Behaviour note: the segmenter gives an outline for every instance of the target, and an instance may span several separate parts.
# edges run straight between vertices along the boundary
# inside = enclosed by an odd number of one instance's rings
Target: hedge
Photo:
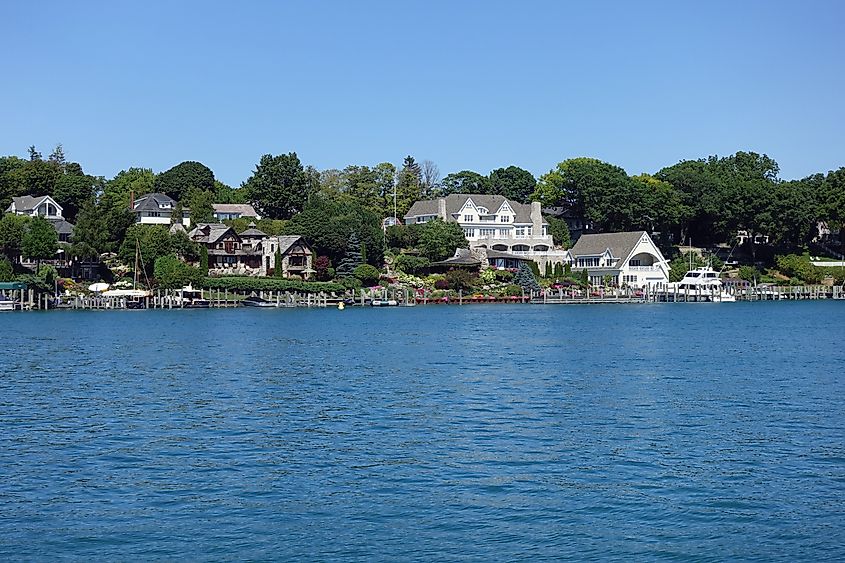
[[[202,281],[202,287],[206,289],[215,289],[235,291],[289,291],[309,293],[328,292],[342,292],[346,289],[340,284],[328,282],[307,282],[298,280],[237,276],[227,276],[225,277],[205,277]]]

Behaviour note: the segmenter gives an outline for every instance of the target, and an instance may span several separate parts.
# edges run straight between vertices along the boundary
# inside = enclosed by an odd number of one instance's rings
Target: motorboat
[[[242,305],[247,307],[274,308],[278,305],[274,302],[255,295],[253,295],[248,297],[241,301]]]
[[[391,299],[375,299],[370,302],[371,307],[383,307],[398,306],[398,301]]]
[[[735,297],[726,291],[717,271],[713,270],[711,266],[706,266],[693,269],[687,272],[679,282],[672,282],[667,285],[668,292],[684,296],[685,300],[694,301],[723,302],[732,302],[736,301]]]
[[[110,289],[103,292],[101,296],[108,297],[114,297],[125,300],[125,305],[127,309],[143,309],[147,307],[148,300],[152,295],[151,291],[136,289]]]
[[[203,293],[201,289],[194,289],[190,284],[177,291],[173,301],[174,306],[182,308],[210,308],[210,301],[204,298]]]

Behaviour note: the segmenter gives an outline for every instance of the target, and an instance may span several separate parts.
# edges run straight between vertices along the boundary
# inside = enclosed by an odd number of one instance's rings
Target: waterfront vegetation
[[[60,144],[46,159],[32,146],[27,157],[0,156],[0,205],[7,207],[13,196],[50,194],[63,206],[65,219],[76,224],[71,241],[61,243],[47,221],[6,214],[0,220],[0,281],[25,280],[38,287],[47,287],[56,270],[44,269],[40,262],[55,259],[58,252],[69,261],[103,260],[102,277],[111,281],[133,278],[147,287],[174,288],[189,283],[210,288],[245,290],[339,291],[377,285],[394,284],[446,292],[475,292],[502,295],[539,286],[586,285],[584,273],[551,266],[542,272],[534,265],[530,278],[523,272],[488,273],[458,269],[433,274],[431,266],[469,245],[458,224],[435,221],[420,225],[381,226],[384,217],[402,217],[414,201],[460,193],[498,194],[520,202],[540,201],[544,207],[561,209],[564,216],[580,217],[596,231],[648,230],[671,261],[671,281],[679,280],[689,267],[709,263],[721,269],[719,259],[681,253],[677,245],[692,238],[698,246],[733,246],[738,232],[745,231],[750,239],[736,253],[742,260],[734,274],[747,281],[777,283],[818,283],[826,274],[843,284],[842,268],[818,268],[809,259],[823,251],[816,243],[820,226],[840,234],[840,240],[829,240],[828,248],[845,249],[845,168],[788,181],[778,178],[779,165],[769,156],[748,152],[683,161],[654,172],[631,176],[618,166],[587,157],[564,160],[538,178],[516,166],[498,168],[485,175],[467,169],[440,177],[436,164],[407,156],[401,164],[351,165],[341,170],[319,170],[303,164],[295,153],[262,156],[249,178],[236,188],[225,185],[204,164],[188,160],[160,173],[142,167],[129,167],[110,179],[85,174],[81,165],[67,160]],[[170,233],[166,227],[134,224],[129,208],[131,197],[161,191],[178,201],[177,217],[184,209],[192,224],[212,220],[212,203],[251,203],[263,216],[256,226],[269,235],[302,235],[314,251],[314,282],[293,279],[207,278],[207,255],[183,233]],[[565,248],[570,245],[570,234],[564,219],[546,217],[555,243]],[[239,233],[248,228],[249,219],[225,221]],[[21,259],[36,263],[34,270],[21,267]],[[765,235],[765,243],[754,243],[754,235]],[[140,251],[139,272],[133,272]]]

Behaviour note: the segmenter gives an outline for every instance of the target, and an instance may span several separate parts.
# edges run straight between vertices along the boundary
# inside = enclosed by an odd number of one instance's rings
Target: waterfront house
[[[573,270],[587,270],[590,283],[598,285],[604,283],[605,279],[610,278],[611,282],[620,286],[641,287],[653,287],[668,283],[669,266],[666,259],[646,231],[636,231],[582,235],[570,251],[569,262]]]
[[[554,248],[552,237],[548,231],[548,224],[543,218],[539,202],[522,204],[498,195],[472,194],[453,194],[439,199],[418,201],[413,204],[404,218],[406,224],[421,224],[435,219],[459,223],[472,249],[479,248],[501,252],[534,260],[543,268],[547,262],[562,263],[566,256],[564,252]]]
[[[257,275],[261,265],[261,249],[250,243],[245,244],[242,238],[237,234],[233,228],[221,223],[199,223],[189,234],[190,239],[207,248],[209,275],[233,274],[244,275]]]
[[[282,277],[298,276],[304,279],[309,279],[314,272],[313,267],[313,251],[302,236],[295,235],[266,237],[261,242],[263,261],[260,274],[266,276],[275,275],[277,268],[282,267]],[[276,264],[277,250],[281,259],[281,264]]]
[[[253,206],[249,204],[214,204],[213,206],[213,216],[217,221],[232,220],[242,218],[250,218],[256,220],[262,219],[255,210]]]
[[[48,220],[56,231],[59,242],[70,242],[74,227],[74,225],[64,219],[63,215],[63,208],[50,195],[37,196],[25,195],[27,196],[14,197],[6,212],[18,215],[23,215],[33,217],[39,216]]]
[[[297,235],[281,236],[269,236],[256,228],[254,224],[240,235],[233,228],[221,223],[199,223],[189,234],[190,239],[207,248],[209,272],[212,276],[221,275],[274,276],[277,267],[282,267],[282,277],[300,276],[306,280],[313,273],[312,264],[313,251],[302,237]],[[276,263],[277,251],[281,256],[281,264]]]
[[[135,223],[158,225],[169,225],[172,221],[172,214],[177,205],[175,200],[162,193],[151,193],[142,196],[130,202],[130,207],[135,219]],[[184,226],[188,226],[190,222],[187,209],[182,209],[182,215],[177,222],[181,222]]]

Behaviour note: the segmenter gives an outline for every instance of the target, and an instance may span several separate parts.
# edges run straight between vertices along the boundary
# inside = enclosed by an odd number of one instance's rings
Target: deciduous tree
[[[303,209],[308,199],[312,185],[309,177],[306,173],[296,153],[292,153],[275,156],[268,154],[263,156],[252,175],[242,186],[251,202],[262,215],[274,219],[286,219],[290,218]]]

